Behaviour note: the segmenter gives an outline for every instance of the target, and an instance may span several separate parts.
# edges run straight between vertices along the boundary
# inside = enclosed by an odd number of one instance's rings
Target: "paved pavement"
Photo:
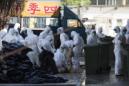
[[[86,82],[86,86],[129,86],[129,78],[126,76],[122,77],[124,76],[118,77],[117,78],[114,74],[114,70],[112,69],[110,73],[106,74],[92,75],[87,75]]]

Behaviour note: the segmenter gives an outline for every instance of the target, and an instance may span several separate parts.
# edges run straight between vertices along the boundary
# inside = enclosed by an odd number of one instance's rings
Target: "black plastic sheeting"
[[[64,83],[68,81],[68,80],[61,77],[58,77],[54,75],[58,71],[55,69],[56,70],[49,68],[50,66],[44,68],[44,69],[43,71],[43,66],[39,67],[41,68],[34,66],[32,66],[32,63],[31,63],[26,55],[27,51],[28,52],[32,50],[28,48],[24,50],[21,53],[21,54],[18,53],[14,55],[12,55],[3,59],[4,60],[0,62],[0,83],[18,83],[31,84],[35,84],[52,83]],[[5,42],[3,42],[4,49],[3,47],[3,49],[4,53],[9,51],[17,49],[23,47],[23,45],[16,44],[12,44]],[[51,72],[48,72],[47,68],[51,71]],[[52,59],[48,59],[46,60],[50,60]],[[54,64],[53,62],[52,66]],[[42,55],[41,53],[40,56]],[[44,62],[45,64],[45,61]]]

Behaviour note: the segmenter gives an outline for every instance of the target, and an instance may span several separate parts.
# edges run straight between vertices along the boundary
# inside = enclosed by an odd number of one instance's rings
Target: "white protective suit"
[[[66,41],[70,39],[69,38],[67,34],[65,33],[61,33],[60,35],[60,39],[61,45]]]
[[[129,20],[128,18],[126,26],[128,32],[129,30]]]
[[[70,61],[72,57],[71,58],[72,52],[71,53],[73,46],[73,40],[67,40],[62,43],[64,44],[61,44],[60,49],[61,47],[64,55],[65,55],[66,61],[66,66],[68,67],[71,62],[72,61]]]
[[[88,36],[90,34],[92,30],[89,28],[88,27],[85,31]]]
[[[40,67],[39,56],[38,58],[39,53],[37,45],[38,38],[39,37],[34,34],[33,33],[30,29],[27,29],[27,36],[24,41],[23,43],[24,45],[25,46],[33,50],[29,52],[28,51],[27,56],[28,56],[30,61],[32,62],[33,66],[36,64],[36,66]]]
[[[122,43],[126,44],[126,37],[125,36],[127,31],[125,27],[121,27],[120,34],[122,39]]]
[[[122,68],[123,62],[123,57],[122,53],[123,53],[122,49],[123,49],[121,45],[122,42],[119,34],[118,33],[113,41],[114,45],[114,47],[115,61],[115,75],[121,75],[122,73],[122,69],[123,67]]]
[[[127,31],[125,35],[126,39],[126,44],[129,44],[129,31]]]
[[[38,47],[40,51],[38,52],[42,52],[42,48],[44,48],[44,49],[49,51],[53,53],[54,55],[55,50],[52,44],[53,43],[52,39],[53,40],[52,36],[48,35],[44,38],[46,39],[39,39],[40,41],[38,43]]]
[[[60,48],[63,48],[63,52],[65,56],[66,60],[68,60],[69,56],[68,58],[69,48],[73,46],[71,43],[72,43],[70,39],[69,41],[69,38],[67,34],[65,33],[64,32],[63,28],[62,27],[58,28],[61,30],[57,32],[60,34],[60,44],[61,42]]]
[[[1,30],[0,33],[0,51],[1,51],[3,47],[2,44],[2,40],[7,33],[7,28],[5,28]]]
[[[73,55],[72,62],[73,66],[72,64],[73,69],[75,72],[79,71],[79,70],[80,62],[79,64],[81,54],[82,52],[83,45],[81,44],[84,44],[80,42],[82,42],[82,40],[80,36],[77,32],[73,31],[71,32],[71,36],[73,39],[73,46],[74,44],[73,51]],[[83,41],[83,42],[84,42],[85,41]]]
[[[54,42],[54,37],[53,32],[49,26],[47,26],[44,31],[41,32],[39,36],[38,45],[39,52],[42,52],[41,46],[43,45],[39,42],[42,41],[43,42],[44,38],[45,40],[48,35],[50,39],[51,37],[51,43],[53,44],[51,44],[54,49],[55,49]]]
[[[56,63],[56,65],[58,69],[59,72],[61,72],[65,71],[67,67],[66,68],[67,61],[63,52],[62,48],[61,48],[57,49],[57,50],[54,54],[54,59]]]
[[[101,27],[98,28],[97,36],[100,38],[104,38],[106,36],[101,32],[103,32],[103,28]]]
[[[125,44],[125,36],[123,31],[125,31],[121,29],[121,32],[119,29],[115,32],[117,32],[117,34],[113,41],[114,45],[114,49],[115,59],[115,75],[119,75],[123,74],[123,72],[124,64],[123,66],[125,57],[126,56],[128,55],[127,52],[122,45]],[[119,33],[119,31],[120,31],[120,32]]]
[[[4,36],[2,40],[7,42],[10,43],[20,43],[24,40],[21,35],[16,31],[18,30],[16,30],[12,28],[8,30],[10,31]]]
[[[0,33],[0,39],[4,39],[3,38],[7,33],[7,28],[5,28],[1,30]]]
[[[98,38],[96,34],[95,30],[92,30],[90,34],[90,35],[87,36],[87,45],[94,46],[92,45],[97,45],[98,43],[97,44]]]

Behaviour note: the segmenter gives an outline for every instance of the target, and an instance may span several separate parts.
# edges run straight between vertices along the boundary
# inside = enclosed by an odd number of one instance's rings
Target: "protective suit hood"
[[[14,28],[16,31],[19,27],[20,29],[20,24],[18,23],[17,22],[14,26]]]
[[[59,27],[57,30],[57,33],[60,34],[64,32],[64,28],[63,27]]]

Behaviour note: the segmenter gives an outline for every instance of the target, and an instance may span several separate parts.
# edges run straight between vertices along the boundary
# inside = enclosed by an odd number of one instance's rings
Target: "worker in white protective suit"
[[[57,29],[57,33],[60,34],[60,40],[61,44],[64,44],[62,43],[66,41],[69,40],[69,38],[67,34],[65,32],[64,34],[64,29],[65,28],[61,27]]]
[[[97,36],[100,38],[104,38],[105,36],[103,33],[103,28],[101,27],[98,28]]]
[[[120,29],[121,28],[117,27],[115,29],[116,34],[117,33],[113,41],[114,45],[114,49],[115,61],[115,75],[123,75],[123,71],[124,65],[123,66],[124,62],[124,57],[127,53],[127,52],[123,47],[122,45],[126,42],[123,40],[126,40],[122,38],[124,38],[121,32],[120,33]]]
[[[87,45],[91,46],[99,44],[98,43],[98,36],[96,34],[95,30],[90,31],[92,32],[87,36]]]
[[[39,39],[40,41],[38,43],[38,47],[40,51],[39,50],[40,54],[42,52],[42,48],[53,53],[54,55],[55,49],[52,44],[53,43],[52,39],[53,40],[52,36],[48,35],[44,38],[46,39]]]
[[[58,29],[57,27],[57,34],[53,37],[55,37],[54,44],[55,42],[55,48],[58,49],[61,45],[63,40],[65,40],[66,38],[63,38],[67,36],[67,37],[68,40],[68,37],[66,33],[64,33],[64,28],[63,27],[59,27]]]
[[[54,37],[53,32],[49,26],[48,25],[45,29],[45,30],[40,33],[38,42],[39,44],[38,45],[39,51],[42,51],[40,47],[41,46],[40,43],[41,45],[40,40],[41,42],[44,38],[45,40],[48,35],[52,38],[51,39],[52,47],[55,48],[54,43]]]
[[[71,32],[71,36],[73,40],[73,44],[74,48],[73,46],[73,52],[72,63],[72,67],[74,72],[78,72],[79,70],[80,62],[79,64],[80,58],[80,56],[82,52],[82,46],[84,45],[82,45],[80,36],[77,32],[73,31]]]
[[[33,50],[29,52],[28,51],[27,55],[29,59],[33,65],[33,66],[37,65],[36,66],[40,67],[39,56],[38,58],[39,53],[37,45],[38,37],[38,36],[33,33],[33,31],[28,28],[27,31],[27,36],[24,41],[23,43],[24,45],[25,46]]]
[[[24,40],[20,34],[19,35],[18,31],[13,28],[9,29],[9,32],[3,37],[2,41],[5,41],[9,43],[20,43]]]
[[[49,26],[48,28],[46,27],[39,35],[38,39],[39,39],[37,44],[40,54],[42,52],[42,48],[40,47],[42,47],[42,43],[40,42],[43,42],[48,35],[51,30],[51,28]]]
[[[65,72],[67,68],[67,61],[63,52],[63,48],[62,47],[58,49],[57,49],[55,53],[54,54],[54,59],[59,72]]]

